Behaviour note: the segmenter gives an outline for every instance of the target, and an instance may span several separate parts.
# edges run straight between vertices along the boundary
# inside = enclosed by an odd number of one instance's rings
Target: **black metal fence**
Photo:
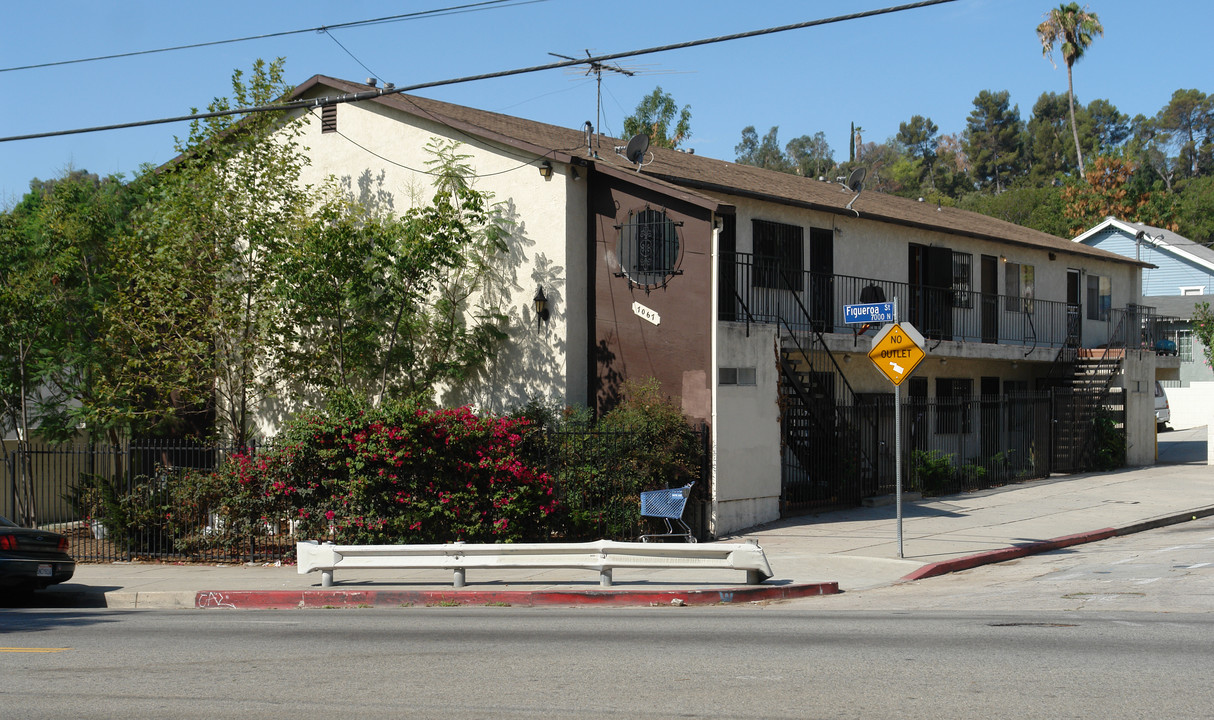
[[[252,527],[227,521],[223,507],[214,507],[204,479],[229,459],[238,448],[171,442],[135,442],[124,446],[6,443],[0,485],[0,514],[24,525],[58,531],[70,537],[72,556],[82,562],[146,559],[204,562],[272,562],[294,558],[295,527],[289,518],[268,519]],[[552,535],[570,539],[633,538],[643,533],[650,522],[639,515],[639,491],[650,489],[658,477],[697,482],[683,517],[702,540],[706,539],[708,483],[706,426],[690,433],[691,461],[657,467],[645,466],[643,447],[650,441],[641,432],[600,430],[593,427],[568,427],[549,433],[545,442],[547,465],[563,507]],[[257,453],[259,448],[242,448],[243,453]]]
[[[220,467],[237,449],[231,446],[205,446],[175,441],[144,441],[121,445],[55,445],[32,443],[10,444],[6,449],[0,496],[0,513],[19,524],[54,530],[70,537],[73,557],[82,562],[96,562],[145,558],[199,561],[276,561],[294,552],[289,521],[267,521],[253,532],[237,531],[223,517],[222,508],[209,506],[199,492],[200,483],[186,481],[187,474],[205,475]]]
[[[991,488],[1023,480],[1046,477],[1050,474],[1051,420],[1051,394],[1046,392],[961,398],[912,398],[902,403],[902,475],[904,490],[934,495]],[[893,394],[863,396],[855,405],[834,408],[835,428],[809,438],[810,452],[797,452],[796,438],[785,435],[782,506],[786,514],[858,504],[865,497],[894,494],[896,485],[896,420]]]
[[[1126,346],[1153,349],[1159,339],[1175,339],[1176,318],[1157,316],[1153,307],[1132,305],[1125,309],[1094,309],[1065,301],[977,292],[965,284],[943,287],[871,278],[792,270],[777,264],[775,259],[744,253],[722,253],[719,320],[767,323],[786,322],[794,332],[852,332],[844,317],[845,305],[898,299],[900,319],[912,324],[930,341],[950,340],[971,343],[988,343],[1034,347],[1064,347],[1086,343],[1095,346],[1124,342]],[[1124,327],[1128,337],[1114,338],[1115,329]]]

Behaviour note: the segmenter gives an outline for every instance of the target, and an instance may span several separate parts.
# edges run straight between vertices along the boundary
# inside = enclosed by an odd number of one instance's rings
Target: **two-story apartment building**
[[[867,358],[873,330],[843,322],[844,305],[879,300],[896,301],[900,317],[924,335],[927,357],[902,387],[912,413],[903,427],[907,450],[928,453],[939,439],[947,440],[957,472],[1012,466],[1035,475],[1076,468],[1058,454],[1063,441],[1056,427],[1083,424],[1111,387],[1119,387],[1129,463],[1152,462],[1154,355],[1125,340],[1139,333],[1139,260],[954,208],[850,188],[836,179],[805,178],[656,147],[626,158],[625,141],[599,136],[592,127],[565,128],[391,92],[354,104],[334,101],[370,87],[320,75],[301,85],[294,95],[315,100],[318,109],[303,113],[314,181],[333,174],[355,194],[402,213],[419,187],[429,185],[424,147],[432,137],[458,140],[476,172],[475,185],[506,201],[517,226],[507,267],[510,342],[476,385],[450,389],[443,401],[503,411],[533,396],[607,409],[626,378],[655,377],[691,420],[709,423],[712,434],[711,529],[716,535],[768,521],[795,510],[888,492],[893,483],[892,385]],[[1079,377],[1092,401],[1029,401],[1036,391],[1073,383]],[[531,313],[538,287],[549,302],[546,324]]]

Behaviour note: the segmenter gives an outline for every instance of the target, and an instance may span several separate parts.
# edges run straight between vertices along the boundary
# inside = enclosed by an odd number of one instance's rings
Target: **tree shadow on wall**
[[[366,211],[368,215],[375,217],[387,217],[395,213],[395,195],[385,188],[386,173],[381,170],[376,176],[368,169],[362,172],[356,180],[348,175],[337,179],[338,184],[348,197],[361,205]]]
[[[596,414],[601,415],[616,407],[622,400],[621,390],[625,375],[617,365],[617,356],[612,349],[616,340],[614,332],[610,336],[599,341],[594,350],[594,356],[597,369],[597,385],[595,389],[595,404]]]
[[[496,312],[504,316],[507,337],[483,368],[460,387],[453,389],[443,397],[443,404],[470,404],[483,411],[503,413],[522,406],[532,399],[555,401],[564,400],[567,366],[567,339],[563,329],[569,319],[565,291],[565,267],[555,264],[542,252],[534,252],[536,242],[527,235],[526,226],[512,200],[505,200],[497,207],[498,219],[509,231],[504,240],[507,249],[491,260],[491,274],[473,312]],[[546,322],[536,317],[532,303],[537,287],[542,287],[548,302],[549,318]]]

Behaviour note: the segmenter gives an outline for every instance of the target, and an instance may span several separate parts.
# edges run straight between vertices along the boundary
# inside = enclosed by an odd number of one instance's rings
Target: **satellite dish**
[[[849,176],[847,182],[847,187],[854,192],[858,193],[862,191],[863,187],[863,183],[866,177],[866,168],[862,166],[853,170]]]
[[[624,155],[628,161],[639,166],[642,162],[649,147],[650,141],[649,137],[644,134],[637,134],[631,137],[624,149]]]
[[[847,188],[856,193],[851,200],[847,203],[846,208],[856,213],[858,218],[860,213],[851,206],[860,195],[864,187],[863,183],[866,176],[866,168],[862,166],[854,169],[850,174],[847,181]]]

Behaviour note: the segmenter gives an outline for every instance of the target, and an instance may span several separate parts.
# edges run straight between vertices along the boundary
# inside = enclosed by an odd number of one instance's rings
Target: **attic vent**
[[[322,134],[327,133],[332,133],[337,131],[337,105],[327,105],[322,107],[321,126]]]

